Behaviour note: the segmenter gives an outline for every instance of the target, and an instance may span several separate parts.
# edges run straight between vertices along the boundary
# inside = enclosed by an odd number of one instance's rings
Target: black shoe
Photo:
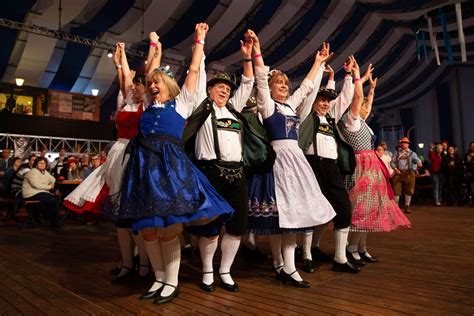
[[[330,262],[334,259],[333,258],[325,253],[318,247],[315,247],[311,249],[312,258],[313,257],[316,261],[323,262]]]
[[[333,262],[332,271],[339,272],[355,273],[359,273],[361,270],[360,268],[354,265],[350,262],[348,261],[345,263],[339,263],[335,261]]]
[[[366,255],[366,252],[359,252],[360,257],[366,262],[369,263],[375,263],[379,261],[380,260],[376,257],[370,256],[370,257]]]
[[[140,300],[144,300],[158,297],[160,294],[164,286],[164,284],[163,282],[156,280],[154,281],[160,283],[163,285],[163,286],[162,286],[156,290],[152,291],[148,291],[142,294],[139,298]]]
[[[175,286],[166,283],[162,283],[165,285],[162,288],[167,285],[174,288],[174,291],[169,295],[164,297],[160,295],[162,294],[160,293],[154,301],[153,303],[157,305],[166,303],[172,301],[173,298],[177,297],[179,293],[179,289]]]
[[[129,281],[133,278],[134,271],[132,268],[124,266],[122,266],[122,269],[126,269],[128,270],[124,275],[120,276],[118,276],[111,281],[112,284],[121,284],[125,283]]]
[[[315,271],[315,266],[312,260],[306,259],[304,259],[303,262],[303,268],[302,268],[304,272],[310,273],[314,273]]]
[[[205,284],[205,283],[201,281],[200,286],[201,289],[206,292],[214,292],[215,290],[215,283],[213,282],[210,284]],[[213,274],[213,271],[209,271],[211,272],[203,272],[203,274]]]
[[[121,269],[121,268],[117,266],[117,267],[110,270],[110,273],[114,275],[118,275],[120,273]]]
[[[278,280],[282,280],[281,272],[283,267],[283,265],[281,265],[277,267],[276,268],[272,266],[273,271],[274,269],[275,275],[275,279]]]
[[[282,269],[280,272],[282,279],[283,284],[285,284],[288,282],[295,287],[300,288],[308,288],[312,285],[308,282],[303,280],[301,281],[295,280],[297,279],[292,278],[292,275],[298,271],[296,270],[292,272],[293,273],[288,274]]]
[[[356,259],[351,252],[346,250],[346,256],[349,262],[350,262],[357,267],[361,268],[364,267],[365,267],[366,263],[363,259]]]
[[[234,284],[230,284],[226,283],[222,280],[221,275],[226,274],[230,274],[230,272],[225,272],[227,273],[219,273],[220,283],[221,287],[228,291],[233,292],[238,292],[239,290],[239,286],[234,281]]]
[[[249,248],[245,246],[241,247],[241,253],[244,258],[250,261],[262,261],[266,259],[267,257],[267,255],[261,252],[258,248],[252,249]]]
[[[295,250],[295,261],[302,261],[303,259],[303,251],[302,247],[296,247]]]

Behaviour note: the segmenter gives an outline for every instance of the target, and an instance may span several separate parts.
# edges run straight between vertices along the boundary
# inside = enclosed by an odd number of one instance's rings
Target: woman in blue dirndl
[[[140,232],[144,240],[147,253],[155,273],[155,282],[149,290],[141,296],[141,299],[154,298],[154,304],[160,304],[168,302],[178,295],[178,275],[180,263],[180,242],[178,236],[182,230],[183,224],[194,225],[206,223],[220,215],[234,212],[230,206],[215,190],[204,175],[188,159],[181,144],[181,139],[184,126],[196,103],[196,85],[200,61],[203,55],[203,46],[208,27],[206,23],[198,23],[196,27],[196,44],[188,74],[181,92],[171,72],[165,68],[156,69],[150,74],[148,85],[153,101],[142,115],[139,128],[139,135],[129,144],[130,158],[124,177],[119,218],[132,220],[132,230]]]

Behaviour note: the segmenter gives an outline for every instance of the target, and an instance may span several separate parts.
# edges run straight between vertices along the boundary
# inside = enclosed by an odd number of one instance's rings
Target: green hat
[[[338,96],[337,90],[331,89],[320,88],[318,92],[317,97],[319,96],[329,98],[327,99],[333,100],[337,98]]]
[[[231,95],[232,96],[237,87],[236,86],[235,82],[232,79],[231,75],[227,73],[222,72],[218,72],[212,79],[207,82],[207,87],[211,87],[218,83],[224,83],[230,86],[231,90],[230,96]]]

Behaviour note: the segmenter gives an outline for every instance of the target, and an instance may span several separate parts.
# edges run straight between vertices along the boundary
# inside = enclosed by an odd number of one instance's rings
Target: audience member
[[[447,198],[448,206],[453,206],[461,202],[461,190],[462,180],[464,176],[464,166],[462,160],[458,154],[456,154],[456,150],[455,146],[451,145],[447,149],[447,153],[442,162],[442,169],[445,175],[447,184]]]
[[[443,188],[445,181],[444,173],[442,171],[442,163],[443,157],[442,159],[443,145],[441,144],[432,144],[431,148],[428,155],[430,161],[430,165],[429,169],[431,177],[433,189],[433,195],[434,201],[436,206],[441,206]]]
[[[57,178],[59,177],[64,166],[66,161],[66,150],[65,148],[61,148],[59,152],[59,157],[56,158],[54,162],[52,162],[50,168],[51,166],[52,175]]]
[[[87,178],[91,173],[101,165],[100,158],[98,155],[94,155],[91,160],[91,165],[93,166],[87,169],[88,170],[83,170],[82,177],[83,180]]]
[[[46,169],[47,162],[45,158],[38,158],[35,163],[35,167],[25,175],[22,187],[22,195],[25,200],[39,200],[49,215],[51,227],[60,227],[59,220],[59,202],[56,196],[50,192],[54,187],[55,179]]]
[[[464,158],[464,162],[466,170],[466,179],[468,186],[467,185],[469,195],[471,200],[471,206],[474,206],[474,142],[469,143],[469,148]]]

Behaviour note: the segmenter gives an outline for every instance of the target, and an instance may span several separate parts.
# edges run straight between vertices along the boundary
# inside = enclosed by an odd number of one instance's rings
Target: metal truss
[[[61,31],[57,30],[48,29],[48,28],[35,25],[30,25],[19,22],[9,20],[0,18],[0,26],[3,27],[9,28],[49,37],[89,46],[102,49],[108,50],[113,52],[115,49],[115,45],[108,43],[82,37]],[[127,48],[126,49],[127,54],[134,56],[141,57],[145,57],[145,53],[143,51]]]
[[[69,138],[44,136],[28,135],[0,133],[0,148],[15,148],[15,142],[21,139],[25,142],[28,142],[27,149],[29,149],[31,153],[40,153],[43,148],[46,148],[48,152],[57,153],[61,148],[65,148],[68,154],[77,155],[85,153],[99,153],[103,148],[108,147],[112,141],[108,140],[89,139]]]

